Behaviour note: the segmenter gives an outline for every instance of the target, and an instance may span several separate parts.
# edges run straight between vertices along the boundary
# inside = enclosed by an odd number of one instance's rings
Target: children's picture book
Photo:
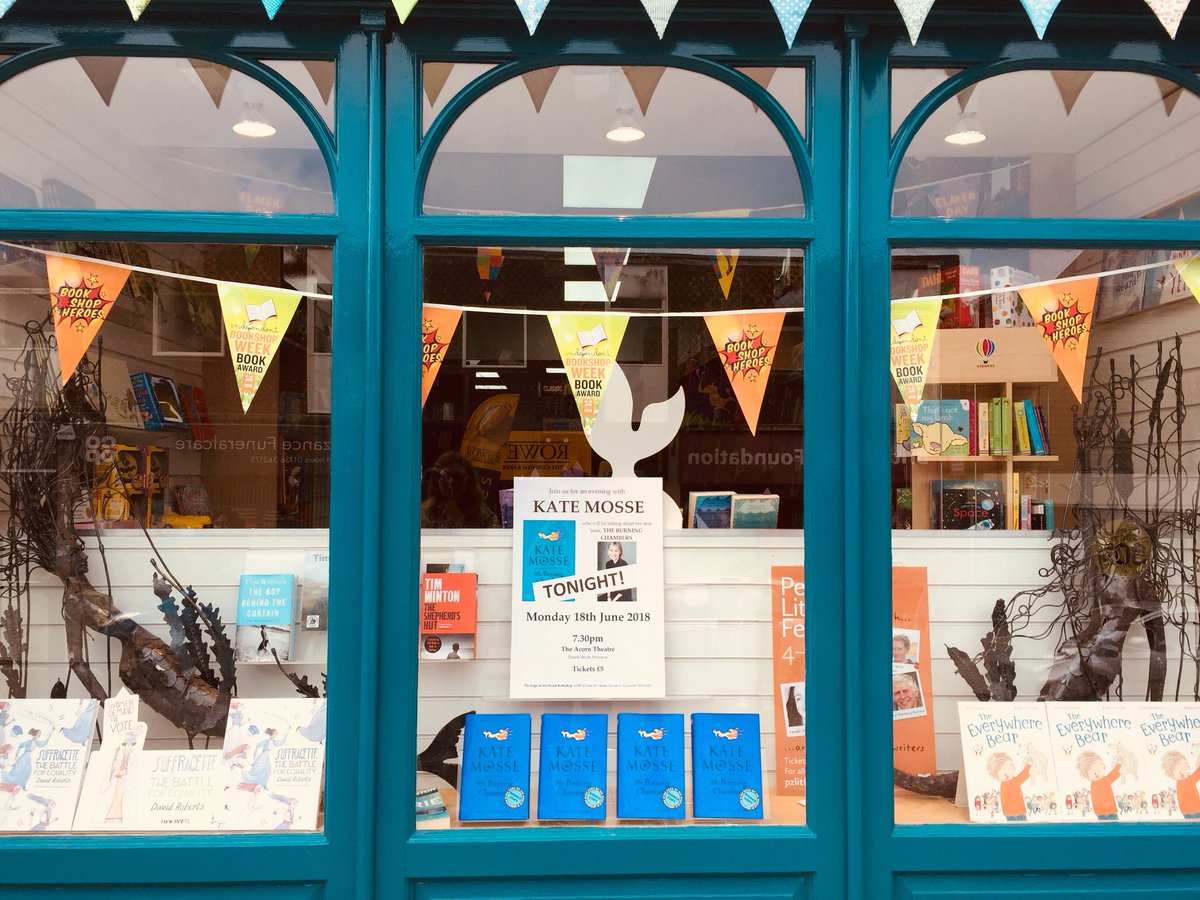
[[[1127,817],[1150,820],[1200,820],[1200,702],[1126,704],[1136,707],[1134,714],[1141,741],[1135,747],[1138,757],[1138,775],[1143,788],[1137,799],[1136,814]]]
[[[619,713],[617,728],[617,817],[624,819],[684,819],[686,814],[686,782],[684,750],[685,724],[683,714],[659,713]]]
[[[687,527],[706,529],[713,528],[722,529],[731,527],[732,503],[735,492],[729,491],[689,492],[689,503]]]
[[[538,818],[544,820],[604,820],[607,815],[607,714],[569,714],[547,713],[542,715],[538,787]]]
[[[240,662],[262,662],[289,659],[292,644],[294,575],[289,574],[242,575],[239,580],[239,587],[235,639],[235,659]]]
[[[300,619],[302,630],[324,631],[328,629],[329,555],[327,550],[305,552],[301,586],[301,614]]]
[[[422,577],[422,591],[419,644],[419,658],[423,660],[471,660],[477,658],[476,634],[477,616],[477,573],[425,573]]]
[[[1143,762],[1138,750],[1144,742],[1133,703],[1045,703],[1052,742],[1062,813],[1068,820],[1089,822],[1141,819],[1141,797],[1146,793],[1139,775]]]
[[[71,830],[89,756],[98,706],[97,700],[42,700],[10,699],[0,702],[0,790],[4,799],[0,806],[0,832],[50,832]]]
[[[695,818],[722,819],[763,819],[763,795],[759,715],[752,713],[692,713],[692,731],[693,810]]]
[[[780,496],[775,494],[734,494],[732,498],[730,523],[732,528],[773,529],[777,527],[779,512]]]
[[[1004,525],[1004,506],[1005,494],[1000,481],[946,480],[936,479],[930,482],[931,500],[935,528],[957,530],[979,530],[1002,529]]]
[[[460,772],[458,819],[464,821],[528,820],[529,814],[531,730],[531,715],[526,713],[482,714],[470,713],[465,718],[462,762]]]
[[[966,784],[966,799],[971,822],[1008,822],[1012,823],[1058,821],[1063,817],[1062,797],[1055,780],[1055,760],[1045,711],[1058,704],[1033,702],[994,703],[990,702],[960,702],[958,706],[963,757],[962,776]]]
[[[105,419],[108,424],[135,429],[144,429],[143,419],[131,381],[127,361],[106,354],[101,357],[100,375],[101,387],[105,400]]]
[[[118,831],[161,832],[213,831],[218,828],[217,815],[225,782],[221,750],[144,750],[146,724],[140,721],[135,727],[106,741],[91,757],[78,810],[75,817],[74,830],[103,832]]]
[[[312,831],[317,829],[319,800],[323,783],[326,734],[326,701],[322,699],[295,698],[279,699],[232,699],[221,752],[223,791],[215,807],[219,830],[226,831]]]
[[[969,456],[971,416],[969,401],[957,399],[924,400],[918,405],[916,417],[912,421],[911,447],[914,455],[934,457]]]

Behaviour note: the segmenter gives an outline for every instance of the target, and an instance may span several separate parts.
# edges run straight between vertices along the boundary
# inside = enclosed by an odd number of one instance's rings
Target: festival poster
[[[726,300],[728,300],[732,283],[737,265],[740,251],[736,249],[722,249],[714,252],[714,268],[717,275],[722,292]]]
[[[784,312],[760,312],[749,314],[719,314],[704,317],[725,371],[752,434],[755,434],[767,385],[785,316]]]
[[[772,600],[772,639],[775,704],[776,793],[787,796],[806,796],[806,755],[805,598],[804,570],[803,566],[774,566],[771,570]]]
[[[95,261],[48,254],[45,259],[53,319],[60,363],[62,385],[66,385],[97,334],[131,273],[129,269]]]
[[[422,357],[422,393],[421,402],[423,407],[440,369],[461,317],[461,310],[436,308],[423,306],[421,343]]]
[[[1020,296],[1036,325],[1042,329],[1042,335],[1057,365],[1078,399],[1082,402],[1084,372],[1099,278],[1092,277],[1019,290]]]
[[[897,567],[892,568],[893,618],[892,649],[893,733],[894,767],[910,774],[929,774],[937,771],[933,707],[932,656],[930,637],[927,572],[925,567]]]
[[[911,414],[915,416],[916,409],[922,398],[933,348],[942,302],[938,297],[915,297],[891,301],[890,361],[893,378]]]
[[[661,478],[554,479],[518,478],[514,484],[513,576],[510,697],[514,699],[656,699],[665,697],[662,490]]]
[[[601,315],[590,313],[552,314],[547,317],[578,408],[584,434],[590,433],[598,411],[629,320],[628,315]]]
[[[229,346],[243,411],[247,412],[270,366],[303,296],[297,292],[261,287],[222,283],[217,285]]]

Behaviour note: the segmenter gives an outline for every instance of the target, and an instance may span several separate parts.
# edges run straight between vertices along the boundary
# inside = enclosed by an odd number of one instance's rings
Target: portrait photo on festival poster
[[[804,714],[805,706],[805,681],[780,684],[780,701],[782,706],[787,737],[801,737],[806,735]]]
[[[665,696],[662,504],[661,478],[564,479],[518,478],[514,482],[514,537],[510,697],[515,698],[583,699],[588,698],[654,699]]]
[[[918,665],[920,657],[920,631],[916,629],[893,628],[892,649],[892,662],[893,668],[905,668]]]
[[[920,674],[915,666],[902,666],[893,664],[892,677],[893,703],[893,720],[924,717],[927,713]]]

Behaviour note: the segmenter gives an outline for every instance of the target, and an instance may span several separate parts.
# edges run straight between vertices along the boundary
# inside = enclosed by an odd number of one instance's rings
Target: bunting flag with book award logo
[[[422,409],[437,376],[461,317],[461,310],[440,308],[423,306],[421,343],[422,357]]]
[[[785,312],[772,312],[742,313],[708,315],[704,317],[725,371],[752,434],[755,434],[766,388],[784,319]]]
[[[1035,323],[1042,329],[1042,335],[1056,363],[1077,397],[1081,401],[1086,358],[1099,278],[1091,277],[1056,283],[1040,287],[1023,288],[1019,290],[1020,296]]]
[[[629,321],[628,315],[600,315],[585,313],[553,314],[547,316],[571,389],[576,401],[584,433],[590,434]]]
[[[477,252],[477,270],[480,278],[484,284],[483,289],[485,301],[489,301],[504,259],[502,247],[478,247]]]
[[[217,288],[243,411],[247,412],[269,368],[303,296],[297,292],[254,286],[219,283]]]
[[[65,386],[93,341],[131,273],[128,268],[89,260],[48,254],[45,259],[52,312],[61,370],[61,382]]]
[[[714,267],[724,296],[728,301],[730,291],[736,268],[740,251],[735,249],[723,249],[715,251]]]
[[[1200,303],[1200,253],[1175,262],[1174,267],[1181,278],[1191,291],[1196,300]]]
[[[890,364],[895,383],[910,411],[914,415],[921,400],[931,358],[942,301],[937,297],[913,297],[893,301],[890,310]]]

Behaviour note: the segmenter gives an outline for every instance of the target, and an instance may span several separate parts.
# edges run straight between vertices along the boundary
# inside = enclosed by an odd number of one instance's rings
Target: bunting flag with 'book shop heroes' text
[[[247,412],[270,366],[303,296],[300,292],[222,283],[217,285],[228,342],[243,411]]]
[[[785,312],[784,311],[708,315],[704,317],[725,371],[752,434],[755,434],[768,380],[774,363]]]
[[[462,310],[423,306],[421,343],[422,359],[422,391],[421,402],[423,407],[439,371],[462,315]]]
[[[1084,372],[1099,278],[1089,277],[1037,287],[1019,289],[1020,296],[1036,325],[1042,329],[1042,335],[1056,363],[1078,399],[1082,402]]]
[[[52,312],[61,371],[61,381],[64,386],[74,373],[80,361],[90,346],[130,275],[130,270],[124,267],[83,259],[47,254],[46,265]]]

